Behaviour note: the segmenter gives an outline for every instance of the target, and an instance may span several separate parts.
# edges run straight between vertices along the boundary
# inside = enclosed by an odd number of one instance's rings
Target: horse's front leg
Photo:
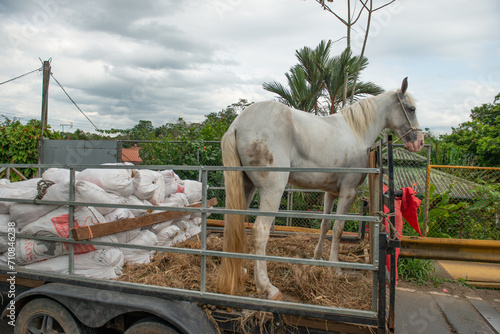
[[[332,240],[330,257],[329,261],[339,261],[340,242],[344,227],[345,220],[335,220],[335,222],[332,231]],[[346,190],[341,191],[338,200],[336,214],[341,215],[347,214],[355,199],[357,194],[357,188]],[[335,275],[342,275],[342,269],[338,267],[335,267]]]
[[[320,237],[316,246],[314,253],[314,259],[320,259],[323,251],[323,246],[325,238],[327,233],[331,227],[331,219],[323,219],[321,223],[321,230]],[[332,194],[325,191],[324,200],[324,214],[330,214],[332,210],[334,202],[337,197]]]
[[[258,294],[265,294],[266,299],[281,299],[281,295],[278,288],[271,284],[268,275],[266,261],[259,260],[255,262],[255,280]],[[270,230],[274,217],[258,216],[254,225],[253,230],[255,253],[258,255],[266,255],[266,247],[269,237]],[[261,198],[260,211],[278,211],[281,198],[281,193],[275,192],[271,193],[259,191]]]

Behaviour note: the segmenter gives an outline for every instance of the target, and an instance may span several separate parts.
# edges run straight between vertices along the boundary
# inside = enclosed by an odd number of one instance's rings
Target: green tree
[[[174,123],[168,123],[156,129],[157,133],[161,134],[154,143],[145,143],[139,153],[144,164],[149,165],[165,164],[163,165],[221,165],[222,161],[219,141],[238,114],[250,104],[245,99],[240,99],[239,101],[228,106],[219,112],[211,113],[205,116],[205,120],[201,123],[190,123],[180,118]],[[197,179],[198,175],[198,171],[179,171],[179,177],[187,179]],[[215,175],[210,184],[221,184],[222,173]]]
[[[308,47],[295,51],[299,64],[293,66],[285,75],[287,79],[287,88],[278,82],[264,83],[262,88],[278,95],[278,100],[287,105],[297,109],[318,114],[334,114],[343,104],[343,94],[345,85],[347,82],[347,90],[354,92],[353,100],[368,95],[376,95],[383,92],[382,88],[371,82],[356,82],[358,71],[365,69],[368,64],[366,57],[361,58],[353,55],[349,47],[340,56],[330,57],[331,41],[322,41],[314,50]]]
[[[112,132],[108,130],[106,131],[102,130],[100,131],[101,133],[97,133],[85,132],[83,130],[77,129],[72,133],[70,132],[66,132],[62,133],[61,131],[61,139],[76,140],[100,140],[115,139],[108,136],[101,134],[102,133],[110,133]]]
[[[139,123],[132,128],[129,133],[131,141],[132,140],[147,140],[152,139],[152,138],[154,134],[154,127],[151,120],[140,120]]]
[[[36,164],[39,156],[38,144],[41,133],[41,121],[33,119],[29,121],[24,126],[16,117],[12,120],[2,115],[3,120],[0,124],[0,162],[10,164]],[[50,125],[44,128],[44,137],[50,139],[60,139],[60,133],[50,130]],[[38,169],[25,168],[18,170],[27,178],[32,178]],[[11,172],[11,181],[16,181],[20,180],[20,176]]]
[[[493,103],[489,103],[473,108],[470,115],[471,120],[460,124],[458,128],[452,128],[452,134],[442,136],[444,150],[454,150],[459,153],[469,161],[469,164],[474,165],[490,167],[500,166],[500,93],[494,99]]]
[[[211,113],[205,116],[206,118],[201,125],[201,129],[200,133],[203,140],[208,141],[220,141],[222,137],[228,128],[240,112],[250,105],[246,99],[240,99],[239,101],[228,106],[220,112],[215,113]]]

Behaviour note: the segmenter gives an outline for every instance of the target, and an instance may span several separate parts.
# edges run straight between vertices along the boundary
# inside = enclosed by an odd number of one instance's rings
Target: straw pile
[[[271,282],[278,287],[284,296],[285,300],[309,304],[365,310],[371,310],[371,274],[359,271],[351,272],[341,277],[335,277],[332,270],[328,267],[268,262],[268,271]],[[123,273],[118,280],[161,286],[194,290],[200,290],[200,256],[185,254],[162,252],[156,254],[149,265],[125,265]],[[268,243],[266,254],[270,255],[312,259],[318,236],[299,233],[285,237],[271,237]],[[368,246],[364,243],[359,244],[341,244],[340,261],[355,262],[364,262],[363,249]],[[210,292],[216,292],[216,280],[217,270],[221,259],[217,257],[207,257],[207,283],[206,290]],[[207,250],[222,250],[222,234],[212,233],[207,237]],[[258,297],[253,280],[249,279],[240,295]],[[176,245],[179,247],[200,249],[201,243],[198,237]],[[253,278],[253,261],[247,261],[246,265],[250,278]],[[330,242],[326,240],[323,257],[326,261],[329,253]],[[253,253],[253,245],[249,245],[249,252]]]

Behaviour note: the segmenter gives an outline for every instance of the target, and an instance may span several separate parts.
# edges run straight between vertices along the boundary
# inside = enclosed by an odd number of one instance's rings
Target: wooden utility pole
[[[44,131],[47,126],[48,114],[48,91],[49,87],[50,75],[51,71],[50,60],[46,60],[48,61],[43,61],[43,71],[42,94],[41,117],[41,134],[39,144],[39,163],[43,163],[43,151]]]
[[[42,138],[43,136],[43,132],[46,126],[47,126],[48,106],[48,91],[49,87],[50,75],[51,70],[50,61],[44,61],[43,64],[43,72],[42,95],[41,117],[42,125]]]

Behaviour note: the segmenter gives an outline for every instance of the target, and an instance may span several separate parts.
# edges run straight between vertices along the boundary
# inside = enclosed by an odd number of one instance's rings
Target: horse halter
[[[398,138],[398,140],[400,140],[404,137],[406,136],[413,131],[422,131],[422,129],[420,128],[414,127],[409,117],[405,107],[400,97],[400,96],[399,92],[396,92],[397,97],[400,104],[402,108],[404,114],[410,126],[410,128],[408,131]]]

